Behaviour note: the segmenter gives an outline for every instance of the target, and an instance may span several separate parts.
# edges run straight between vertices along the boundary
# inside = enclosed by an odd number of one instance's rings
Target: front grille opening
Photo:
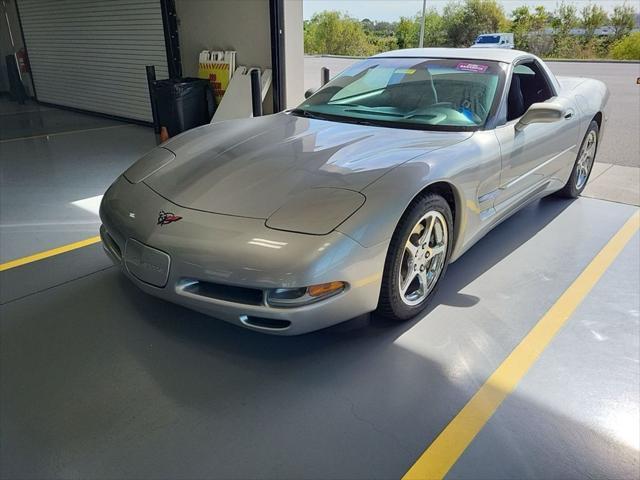
[[[182,291],[196,295],[224,301],[252,305],[263,305],[263,290],[220,284],[210,282],[200,281],[196,281],[185,286]]]
[[[121,249],[110,234],[103,228],[101,231],[102,236],[102,240],[104,244],[110,251],[115,256],[119,259],[123,258],[122,257]]]
[[[283,330],[289,328],[291,324],[291,322],[287,320],[264,318],[262,317],[246,316],[248,317],[242,317],[241,320],[244,324],[251,326],[273,330]]]

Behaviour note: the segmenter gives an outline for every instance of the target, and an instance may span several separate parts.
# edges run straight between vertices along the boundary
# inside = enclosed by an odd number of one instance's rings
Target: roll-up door
[[[152,121],[145,69],[145,65],[155,65],[158,78],[168,78],[165,38],[160,0],[19,0],[18,7],[31,67],[36,96],[39,101],[143,121]]]

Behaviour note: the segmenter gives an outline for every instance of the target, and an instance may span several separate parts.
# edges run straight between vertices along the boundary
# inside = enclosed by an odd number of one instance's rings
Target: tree
[[[447,45],[447,37],[445,32],[443,19],[434,8],[425,11],[424,47],[439,47]],[[417,17],[421,20],[421,14]],[[419,30],[419,22],[418,24],[418,32]]]
[[[373,51],[360,22],[344,13],[333,11],[324,11],[314,15],[305,26],[304,33],[304,45],[306,53],[346,55],[368,55]]]
[[[531,15],[528,6],[524,5],[517,8],[512,11],[511,18],[510,30],[514,35],[515,47],[520,50],[529,51],[528,37],[531,30],[530,25],[530,19]]]
[[[360,22],[363,28],[366,33],[369,33],[373,31],[375,27],[375,23],[368,18],[364,18]]]
[[[532,16],[532,30],[536,31],[544,29],[548,22],[550,17],[550,13],[546,10],[544,6],[535,6],[535,10]]]
[[[419,26],[416,19],[401,17],[395,29],[395,36],[397,45],[400,49],[418,47]]]
[[[600,5],[590,3],[582,9],[581,13],[582,19],[582,26],[585,30],[585,40],[588,41],[593,38],[595,30],[603,26],[607,23],[608,19],[607,15],[604,9]]]
[[[564,35],[568,35],[572,29],[578,25],[578,19],[576,13],[576,7],[572,5],[564,3],[564,1],[559,4],[559,5],[555,11],[551,22],[556,34]]]
[[[496,0],[464,0],[464,2],[451,2],[446,5],[443,11],[442,19],[444,30],[447,36],[447,42],[449,46],[458,47],[470,46],[480,33],[486,33],[499,32],[506,27],[508,23],[503,10]]]
[[[614,38],[617,40],[621,38],[632,30],[635,24],[635,9],[626,2],[622,5],[619,5],[615,7],[610,19],[611,26],[614,28]]]
[[[634,32],[615,42],[612,47],[611,53],[614,59],[634,60],[640,60],[640,32]]]
[[[527,51],[540,56],[549,54],[553,48],[553,36],[545,30],[549,22],[550,14],[543,6],[537,6],[532,12],[526,5],[513,10],[511,16],[510,31],[514,33],[515,48],[522,50]]]
[[[574,58],[578,47],[577,41],[571,34],[571,30],[577,26],[579,22],[576,14],[576,10],[575,6],[561,2],[554,13],[551,24],[554,30],[554,42],[553,55],[559,58]]]

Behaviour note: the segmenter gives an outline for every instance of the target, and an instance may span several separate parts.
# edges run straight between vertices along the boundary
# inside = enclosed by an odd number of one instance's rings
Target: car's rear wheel
[[[378,312],[384,316],[397,320],[405,320],[418,314],[426,308],[445,274],[449,259],[453,242],[452,215],[450,207],[444,198],[435,194],[426,194],[414,201],[400,221],[392,238],[387,255],[383,277]]]
[[[558,193],[558,195],[567,198],[576,198],[581,194],[585,187],[590,176],[595,159],[598,144],[599,128],[596,121],[592,121],[586,133],[581,145],[574,167],[568,180],[564,187]]]

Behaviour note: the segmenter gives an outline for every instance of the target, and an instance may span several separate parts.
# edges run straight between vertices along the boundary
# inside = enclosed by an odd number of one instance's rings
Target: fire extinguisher
[[[24,47],[18,50],[15,54],[16,60],[21,74],[28,73],[30,69],[29,68],[29,62],[27,53]]]

